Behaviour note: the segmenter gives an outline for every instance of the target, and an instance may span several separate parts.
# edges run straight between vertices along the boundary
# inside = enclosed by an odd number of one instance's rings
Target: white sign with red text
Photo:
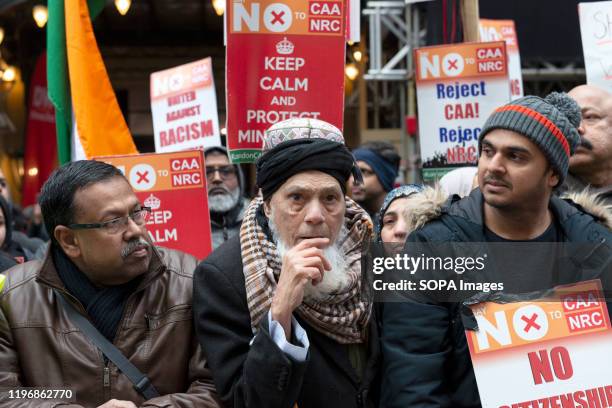
[[[150,92],[156,152],[172,152],[196,148],[203,148],[221,145],[219,125],[211,59],[207,58],[166,70],[153,73],[150,79]]]
[[[601,283],[597,280],[555,288],[555,294],[547,299],[510,303],[481,303],[471,307],[478,324],[478,330],[466,332],[481,402],[483,407],[508,408],[554,407],[608,407],[612,405],[612,331],[606,303],[601,294]]]
[[[587,81],[588,84],[600,87],[612,92],[612,1],[599,1],[601,2],[579,3],[579,13],[580,25]]]
[[[479,19],[480,37],[481,41],[498,41],[502,40],[506,42],[506,48],[508,63],[508,72],[510,84],[510,94],[512,100],[517,99],[523,96],[523,87],[520,54],[518,44],[518,40],[513,20],[503,20]]]
[[[488,116],[498,107],[507,103],[510,97],[505,41],[480,43],[467,43],[427,47],[415,49],[416,87],[418,107],[419,139],[424,181],[435,181],[453,168],[476,165],[478,157],[478,136]]]

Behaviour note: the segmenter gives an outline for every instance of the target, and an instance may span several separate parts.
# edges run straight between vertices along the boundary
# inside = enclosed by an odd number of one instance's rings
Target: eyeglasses
[[[68,228],[73,229],[97,229],[99,228],[111,234],[119,233],[126,230],[128,225],[128,219],[132,219],[133,222],[140,226],[145,225],[146,222],[151,212],[151,207],[142,207],[126,216],[115,218],[104,222],[98,223],[72,224],[68,225]]]
[[[214,176],[217,171],[219,172],[220,176],[224,181],[235,175],[236,173],[235,169],[233,165],[226,165],[224,166],[206,166],[206,175],[207,179],[212,180]]]

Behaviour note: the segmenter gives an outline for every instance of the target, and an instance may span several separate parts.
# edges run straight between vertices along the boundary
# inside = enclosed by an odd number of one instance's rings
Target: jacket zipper
[[[110,386],[110,371],[109,367],[104,367],[103,384],[105,388],[111,387]]]
[[[111,394],[110,373],[110,369],[108,366],[108,362],[105,364],[107,364],[103,369],[103,401],[107,401],[111,399]]]

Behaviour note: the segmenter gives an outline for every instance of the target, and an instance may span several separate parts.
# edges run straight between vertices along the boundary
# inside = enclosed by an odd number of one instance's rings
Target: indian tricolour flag
[[[47,47],[48,58],[47,71],[49,98],[55,107],[58,145],[58,159],[61,164],[71,161],[99,156],[138,153],[124,118],[121,112],[96,41],[91,21],[105,6],[105,0],[56,0],[48,2]]]

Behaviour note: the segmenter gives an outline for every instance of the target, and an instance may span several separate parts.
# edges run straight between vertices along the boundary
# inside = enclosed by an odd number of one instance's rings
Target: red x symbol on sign
[[[284,20],[281,18],[284,16],[285,12],[283,11],[276,13],[273,11],[271,11],[272,19],[271,23],[274,24],[278,22],[280,24],[284,24]]]
[[[451,60],[449,58],[448,62],[449,66],[448,65],[448,69],[458,69],[457,62],[458,64],[458,60],[457,59]]]
[[[146,182],[144,183],[149,183],[148,175],[148,171],[140,172],[137,171],[136,174],[138,178],[137,183]]]
[[[538,330],[542,328],[541,327],[540,325],[536,323],[537,315],[535,312],[531,317],[532,318],[527,318],[526,315],[522,316],[521,319],[522,320],[527,323],[524,329],[526,333],[533,327]]]

